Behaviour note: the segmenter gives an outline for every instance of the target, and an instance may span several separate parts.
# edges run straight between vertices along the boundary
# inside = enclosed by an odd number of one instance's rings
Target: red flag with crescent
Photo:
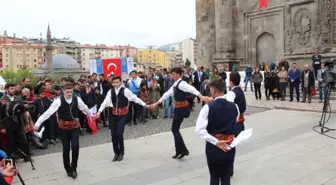
[[[115,76],[121,76],[121,59],[103,59],[103,72],[105,76],[106,79],[109,74],[113,74]]]
[[[268,0],[258,0],[260,1],[259,5],[260,3],[260,9],[263,8],[267,8],[268,6]]]

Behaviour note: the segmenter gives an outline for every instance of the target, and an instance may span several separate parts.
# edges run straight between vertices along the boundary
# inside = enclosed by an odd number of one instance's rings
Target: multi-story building
[[[177,42],[175,43],[164,45],[158,48],[158,50],[165,51],[165,52],[170,51],[181,51],[181,42]]]
[[[191,65],[191,66],[193,69],[196,65],[196,48],[197,50],[195,39],[189,38],[187,39],[186,39],[181,42],[182,60],[185,61],[188,59],[190,61]]]
[[[177,51],[167,51],[166,53],[170,58],[170,67],[178,67],[183,66],[182,53]]]
[[[96,58],[99,57],[103,59],[106,58],[112,58],[129,57],[133,57],[133,58],[137,56],[138,50],[136,47],[130,46],[108,46],[103,44],[99,44],[95,45],[86,44],[81,46],[82,64],[82,68],[85,70],[89,70],[90,64],[91,61]]]
[[[151,67],[156,68],[168,68],[170,65],[170,56],[165,53],[165,52],[153,49],[142,49],[138,51],[138,62],[141,63],[146,64]]]
[[[5,44],[8,44],[14,42],[23,42],[23,40],[18,38],[17,39],[15,34],[14,32],[13,37],[11,37],[7,35],[7,30],[6,32],[5,30],[3,35],[0,35],[0,47]],[[0,69],[3,68],[2,54],[2,50],[0,48]]]
[[[77,42],[69,39],[69,38],[58,39],[56,38],[52,38],[52,46],[56,48],[58,53],[56,54],[65,54],[70,56],[79,63],[81,64],[82,60],[82,57],[80,43]]]
[[[114,46],[107,46],[103,44],[99,44],[95,45],[86,44],[82,46],[81,45],[82,61],[82,68],[85,70],[89,70],[90,66],[90,62],[96,58],[99,57],[104,59],[105,58],[118,58],[120,57],[122,53],[122,49],[118,47]]]
[[[38,68],[45,62],[44,57],[45,49],[45,45],[43,44],[34,43],[20,42],[13,42],[13,43],[1,45],[0,48],[2,55],[3,68],[15,71],[25,68]],[[53,49],[53,55],[57,54],[57,49]]]

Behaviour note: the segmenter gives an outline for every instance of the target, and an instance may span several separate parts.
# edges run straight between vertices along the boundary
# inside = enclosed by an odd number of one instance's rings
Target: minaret
[[[47,65],[48,73],[51,75],[53,75],[52,58],[52,54],[53,48],[51,38],[51,33],[49,24],[48,23],[47,36],[47,44],[45,50],[46,48],[46,53],[45,58]]]

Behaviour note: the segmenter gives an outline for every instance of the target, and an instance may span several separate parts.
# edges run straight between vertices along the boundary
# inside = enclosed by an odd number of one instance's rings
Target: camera
[[[328,69],[326,76],[326,85],[329,86],[335,86],[336,76],[336,68],[334,68],[334,67],[336,63],[336,59],[332,59],[334,60],[329,60],[325,62],[325,65]]]

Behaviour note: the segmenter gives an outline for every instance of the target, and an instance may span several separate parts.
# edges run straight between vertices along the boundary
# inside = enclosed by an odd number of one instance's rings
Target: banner
[[[128,74],[132,71],[134,70],[134,62],[132,57],[128,57],[127,60],[127,61]]]
[[[104,73],[103,68],[103,60],[102,59],[98,59],[96,60],[96,64],[97,68],[96,66],[96,71],[98,75]]]
[[[90,63],[90,74],[97,73],[97,65],[96,60],[92,60]]]
[[[260,2],[259,1],[260,9],[264,8],[267,8],[268,6],[268,1],[266,0],[259,0]]]
[[[127,79],[129,74],[128,69],[127,58],[123,57],[125,58],[121,58],[121,68],[122,78],[123,80]]]
[[[6,82],[3,78],[4,77],[0,76],[0,92],[5,92],[5,88]]]
[[[108,74],[113,74],[115,76],[121,76],[121,59],[104,59],[102,60],[103,66],[103,72],[105,76],[106,79]]]

